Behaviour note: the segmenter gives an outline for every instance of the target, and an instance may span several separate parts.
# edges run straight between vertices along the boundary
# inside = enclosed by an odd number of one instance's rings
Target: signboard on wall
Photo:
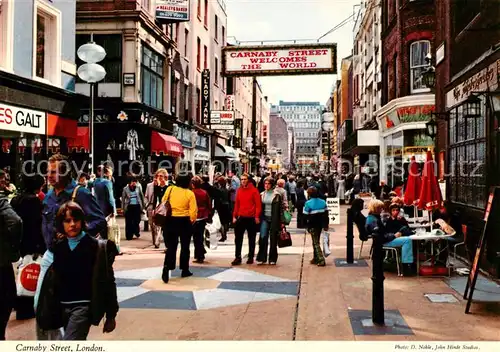
[[[46,134],[46,112],[18,107],[0,103],[0,129],[4,130],[38,134]]]
[[[190,17],[190,0],[156,0],[156,19],[160,21],[164,20],[173,21],[189,21]]]
[[[232,46],[223,48],[222,75],[227,77],[236,76],[259,76],[272,75],[276,76],[285,75],[316,74],[337,74],[336,59],[336,44],[332,43],[321,44],[317,44],[296,44],[276,46]]]
[[[211,125],[210,102],[210,72],[208,69],[204,69],[202,73],[202,82],[201,86],[202,88],[201,95],[202,93],[201,102],[201,112],[202,116],[201,120],[203,125]]]
[[[235,105],[234,107],[235,101],[235,96],[233,95],[227,95],[225,99],[225,110],[227,110],[231,111],[235,110]]]
[[[419,105],[415,106],[400,107],[394,110],[381,117],[380,122],[381,130],[386,131],[396,127],[402,124],[407,123],[426,122],[430,120],[432,115],[435,111],[435,105]]]
[[[233,148],[239,148],[241,149],[243,147],[242,144],[243,124],[243,119],[239,118],[235,119],[234,126]]]
[[[213,130],[233,130],[235,121],[234,116],[235,115],[234,111],[229,111],[223,110],[221,111],[212,111],[210,114],[210,121],[211,123],[210,128]]]

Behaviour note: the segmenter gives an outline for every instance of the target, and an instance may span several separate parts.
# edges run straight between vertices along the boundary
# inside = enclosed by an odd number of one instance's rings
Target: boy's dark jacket
[[[85,239],[92,242],[91,246],[95,246],[97,253],[93,271],[93,277],[90,321],[92,325],[99,325],[104,316],[108,319],[114,319],[119,311],[114,273],[112,268],[117,250],[116,246],[113,241],[99,240],[91,236],[86,235]],[[59,282],[53,265],[51,265],[43,280],[36,314],[37,322],[42,329],[47,330],[57,329],[63,326],[62,318],[63,306],[60,302],[58,291]],[[57,253],[57,246],[63,245],[68,246],[67,240],[65,239],[54,245]]]

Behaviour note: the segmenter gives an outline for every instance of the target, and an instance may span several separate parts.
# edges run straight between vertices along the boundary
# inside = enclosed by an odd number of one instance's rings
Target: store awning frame
[[[215,157],[226,158],[230,160],[239,160],[238,154],[235,149],[230,146],[218,144],[216,146],[215,153]]]
[[[174,157],[184,157],[184,150],[182,145],[180,141],[174,136],[164,134],[157,131],[151,131],[151,154],[161,155],[161,154]]]

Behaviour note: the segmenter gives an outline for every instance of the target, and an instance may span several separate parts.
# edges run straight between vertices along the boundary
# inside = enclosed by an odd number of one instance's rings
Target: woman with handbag
[[[195,194],[190,190],[191,184],[191,177],[188,175],[181,174],[177,176],[175,186],[169,186],[162,200],[167,209],[167,219],[164,225],[163,230],[167,248],[165,256],[162,277],[163,282],[168,284],[169,278],[169,271],[176,269],[176,256],[179,239],[181,244],[180,261],[181,277],[188,277],[194,275],[189,271],[190,249],[191,238],[193,233],[193,223],[197,220],[198,210]]]
[[[204,244],[204,235],[207,222],[211,222],[212,214],[212,201],[207,192],[201,188],[203,181],[199,176],[194,176],[192,179],[192,184],[193,192],[195,195],[198,211],[196,220],[193,226],[193,239],[195,250],[194,256],[195,262],[200,264],[204,263],[206,250]]]
[[[262,212],[260,226],[259,249],[257,257],[257,261],[259,265],[265,264],[268,259],[268,247],[270,241],[269,258],[269,263],[272,265],[276,265],[278,257],[278,237],[280,232],[284,226],[284,212],[282,196],[278,193],[274,187],[274,179],[270,177],[267,177],[264,182],[264,192],[261,193],[262,205]]]

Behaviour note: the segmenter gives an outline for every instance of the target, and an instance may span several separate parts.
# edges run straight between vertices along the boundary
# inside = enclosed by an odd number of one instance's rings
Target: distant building
[[[287,123],[280,113],[275,112],[271,112],[269,120],[269,138],[268,155],[270,164],[276,164],[277,160],[284,162],[288,161],[290,157],[289,140],[289,129]]]
[[[295,163],[304,168],[312,167],[317,157],[318,139],[318,132],[321,128],[321,114],[324,107],[318,102],[288,102],[280,101],[278,105],[272,105],[272,112],[280,114],[289,126],[293,128],[295,143],[295,152],[294,159]]]

